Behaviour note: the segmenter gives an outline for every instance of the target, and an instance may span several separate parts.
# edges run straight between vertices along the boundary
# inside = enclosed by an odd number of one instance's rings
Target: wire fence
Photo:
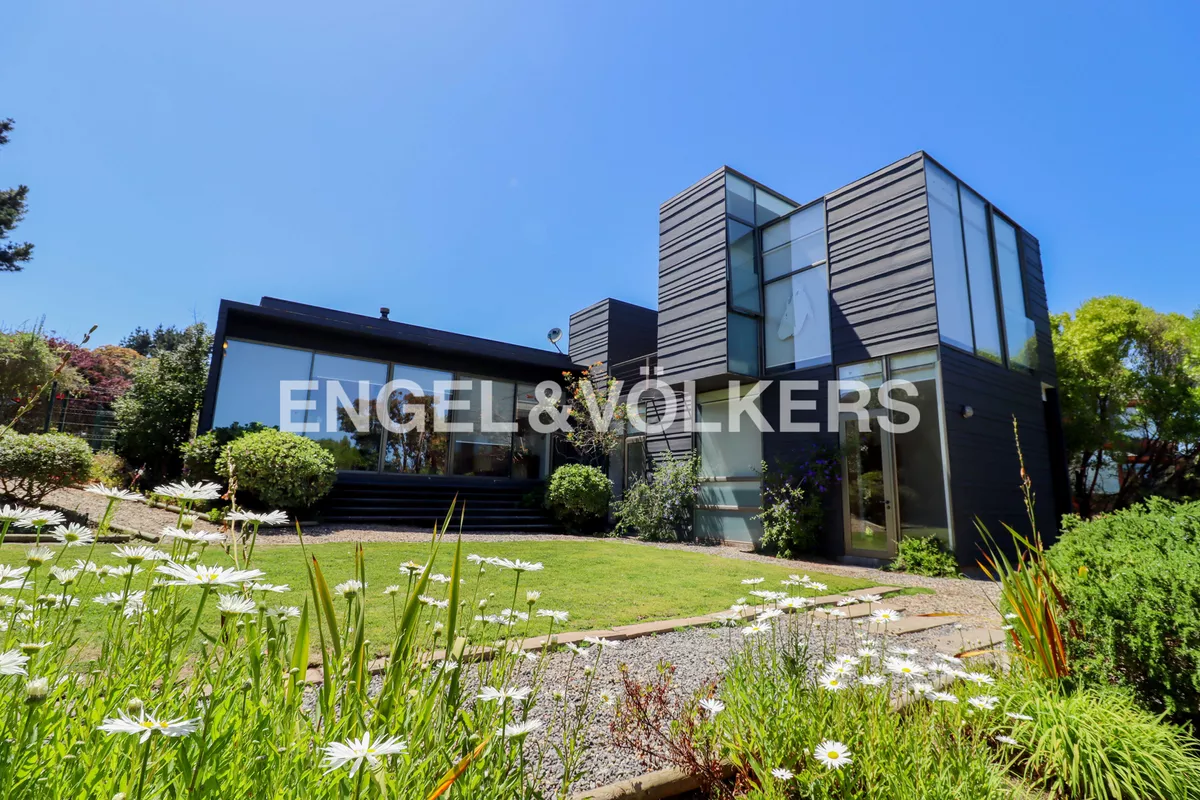
[[[13,425],[15,430],[22,433],[43,433],[53,431],[68,433],[83,438],[94,451],[113,449],[116,438],[116,426],[115,413],[107,402],[74,398],[64,395],[50,395],[41,399]],[[0,414],[0,422],[11,419],[20,408],[19,404],[8,400]]]

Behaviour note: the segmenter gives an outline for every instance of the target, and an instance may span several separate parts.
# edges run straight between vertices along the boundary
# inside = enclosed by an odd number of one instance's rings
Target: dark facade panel
[[[1026,307],[1027,314],[1033,320],[1037,339],[1038,373],[1042,380],[1052,386],[1057,386],[1057,377],[1052,338],[1047,296],[1038,240],[1024,229],[1018,227]]]
[[[599,361],[601,366],[593,368],[593,376],[604,378],[611,374],[612,366],[632,359],[654,353],[657,343],[658,315],[655,310],[608,298],[571,315],[569,334],[569,354],[572,360],[582,366],[592,367]]]
[[[602,362],[606,365],[609,360],[608,343],[609,317],[609,305],[607,301],[601,301],[573,314],[569,317],[568,344],[568,353],[572,361],[580,365],[589,366],[597,362]],[[607,374],[606,366],[596,371],[596,375]]]
[[[983,543],[974,524],[978,517],[1002,546],[1012,543],[1002,524],[1006,523],[1024,535],[1031,533],[1021,495],[1021,477],[1012,420],[1017,420],[1025,463],[1037,500],[1036,507],[1039,527],[1048,544],[1057,533],[1052,432],[1048,429],[1046,411],[1041,392],[1041,383],[1036,376],[1020,373],[944,346],[941,351],[941,368],[945,408],[957,557],[963,565],[974,565],[983,555]],[[973,413],[968,419],[963,416],[963,407],[970,406]]]
[[[938,340],[936,307],[922,156],[917,154],[891,165],[826,197],[831,293],[831,328],[834,363],[847,363],[936,345]]]

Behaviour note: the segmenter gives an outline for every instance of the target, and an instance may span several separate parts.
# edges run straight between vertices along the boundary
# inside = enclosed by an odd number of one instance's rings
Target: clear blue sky
[[[0,16],[0,116],[17,120],[12,143],[0,151],[0,185],[29,184],[31,211],[15,237],[36,243],[35,259],[21,275],[0,275],[0,324],[11,327],[45,315],[48,328],[73,337],[98,323],[97,342],[116,341],[136,325],[214,323],[220,297],[252,302],[267,294],[371,315],[387,304],[394,319],[539,346],[551,325],[566,328],[569,313],[606,296],[655,305],[658,204],[725,162],[800,201],[814,198],[921,148],[930,152],[1040,238],[1052,311],[1072,308],[1091,295],[1119,292],[1161,309],[1191,313],[1200,305],[1200,151],[1200,4],[938,3],[435,3],[219,0],[191,3],[139,0],[117,3],[8,0]]]

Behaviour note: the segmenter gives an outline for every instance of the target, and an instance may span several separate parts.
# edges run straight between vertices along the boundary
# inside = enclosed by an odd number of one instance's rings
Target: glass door
[[[856,414],[843,415],[840,422],[846,553],[874,557],[890,557],[896,553],[897,528],[894,495],[893,444],[891,435],[883,430],[879,424],[882,412],[877,411],[870,415],[869,424],[862,424]]]

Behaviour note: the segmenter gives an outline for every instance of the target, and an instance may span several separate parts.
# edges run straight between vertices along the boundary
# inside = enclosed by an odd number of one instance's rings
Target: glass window
[[[747,416],[743,415],[740,421],[740,430],[736,432],[730,430],[730,403],[727,399],[698,402],[698,417],[701,422],[716,422],[720,424],[721,431],[698,431],[699,452],[701,461],[700,472],[702,479],[737,477],[753,478],[757,476],[762,462],[762,434]]]
[[[748,376],[755,376],[759,374],[759,362],[758,351],[759,327],[756,319],[733,313],[729,313],[728,318],[727,340],[728,369],[731,373]]]
[[[245,427],[257,423],[269,427],[280,427],[280,382],[286,380],[309,381],[313,354],[309,351],[287,348],[236,340],[227,340],[221,366],[219,384],[212,423],[214,428]],[[298,428],[305,422],[305,411],[301,409],[291,413],[290,423]],[[294,402],[305,400],[305,391],[297,391],[291,395]]]
[[[307,422],[319,424],[319,430],[305,434],[333,453],[337,468],[343,470],[377,470],[382,432],[375,410],[376,400],[387,378],[388,367],[385,363],[375,362],[317,353],[313,359],[312,379],[319,383],[315,393],[316,407],[308,412]],[[343,403],[337,393],[338,388],[349,401],[349,408]]]
[[[809,206],[785,219],[763,229],[763,271],[765,280],[770,280],[826,260],[826,243],[824,223],[824,204],[819,202]]]
[[[530,412],[537,406],[538,402],[534,384],[516,384],[516,416],[517,430],[514,436],[512,478],[540,479],[548,476],[550,438],[548,434],[535,431],[530,421]]]
[[[759,275],[756,254],[756,244],[755,229],[734,220],[729,220],[727,224],[728,247],[730,267],[731,291],[730,295],[732,306],[739,309],[756,313],[761,310],[759,291]]]
[[[1033,323],[1026,316],[1022,275],[1015,227],[993,212],[992,216],[996,250],[997,271],[999,276],[1006,342],[1010,367],[1030,369],[1036,366],[1036,341],[1033,336]]]
[[[827,266],[821,265],[795,274],[788,278],[768,283],[765,288],[766,312],[764,337],[765,349],[765,363],[767,368],[790,366],[798,368],[830,362],[831,356],[830,316]]]
[[[755,189],[755,200],[756,212],[755,221],[756,225],[761,226],[772,220],[790,212],[796,208],[794,204],[760,188]]]
[[[749,224],[753,224],[755,220],[755,211],[754,188],[749,182],[727,171],[725,177],[726,199],[726,214],[736,217]]]
[[[961,187],[962,216],[974,330],[976,354],[999,363],[1002,359],[1000,333],[989,240],[986,203],[979,196],[965,187]]]
[[[971,317],[957,180],[927,160],[926,165],[926,178],[939,333],[942,340],[966,350],[974,351],[971,322]]]
[[[422,474],[444,474],[448,471],[449,449],[449,436],[443,423],[447,421],[449,392],[447,388],[437,391],[436,382],[449,382],[454,378],[452,373],[432,370],[397,364],[393,365],[392,380],[411,381],[420,391],[415,391],[410,387],[395,388],[388,400],[388,412],[393,422],[408,429],[398,432],[389,431],[386,438],[383,469],[387,472]]]
[[[482,431],[483,405],[481,385],[486,380],[492,385],[492,402],[489,420],[498,423],[512,423],[514,419],[515,386],[511,383],[482,379],[470,379],[470,388],[456,392],[453,399],[468,401],[469,408],[451,411],[452,422],[471,424],[470,432],[453,432],[453,474],[498,477],[509,477],[511,450],[514,436],[512,431]]]
[[[937,381],[936,354],[932,351],[890,357],[890,378],[910,381],[916,389],[915,397],[897,390],[892,396],[916,407],[920,420],[914,429],[906,433],[893,433],[896,472],[897,501],[899,508],[900,537],[936,537],[949,549],[950,539],[945,486]],[[893,422],[905,424],[907,415],[893,410]]]
[[[838,367],[838,381],[858,381],[866,384],[872,391],[872,399],[868,407],[879,407],[875,391],[883,384],[883,365],[881,360],[873,360],[866,362]],[[839,390],[839,397],[844,400],[855,395],[854,390]]]
[[[646,440],[644,436],[628,436],[625,441],[624,454],[624,489],[627,490],[637,482],[645,479],[647,472]]]

